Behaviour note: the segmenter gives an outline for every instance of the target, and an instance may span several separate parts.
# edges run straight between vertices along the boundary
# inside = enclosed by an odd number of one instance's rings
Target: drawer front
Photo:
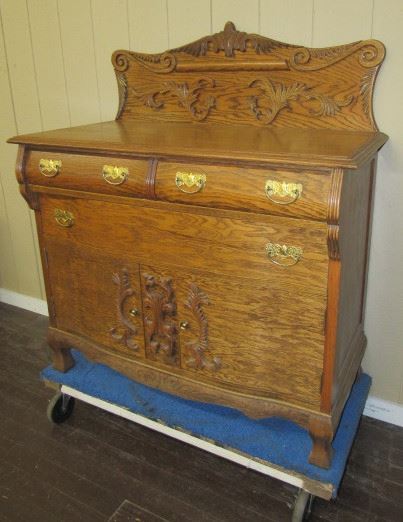
[[[204,209],[170,210],[143,202],[130,205],[83,199],[42,196],[41,206],[44,234],[49,237],[71,241],[78,245],[87,246],[102,250],[106,254],[123,253],[126,259],[152,264],[158,259],[165,264],[186,268],[190,267],[228,275],[242,275],[257,279],[264,278],[275,282],[279,279],[288,278],[312,288],[326,283],[328,262],[327,239],[327,225],[321,222],[262,215],[235,217],[224,211],[217,211],[220,215]]]
[[[32,184],[75,190],[141,197],[146,197],[146,188],[145,181],[148,169],[148,160],[136,160],[118,157],[96,156],[50,152],[30,151],[27,156],[25,171],[28,182]]]
[[[328,197],[330,186],[330,173],[297,172],[269,169],[256,169],[222,166],[160,162],[158,166],[156,180],[156,196],[163,200],[197,205],[218,207],[282,215],[304,217],[321,220],[325,220],[327,215]]]

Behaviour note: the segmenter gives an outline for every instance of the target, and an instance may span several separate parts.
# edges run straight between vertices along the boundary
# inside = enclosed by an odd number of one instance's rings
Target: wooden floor
[[[49,424],[45,414],[46,406],[53,393],[39,381],[39,372],[47,363],[47,354],[44,343],[47,321],[45,317],[0,303],[0,520],[32,522],[92,521],[129,522],[185,521],[278,522],[290,520],[290,509],[295,493],[294,488],[241,467],[82,403],[78,403],[70,420],[59,426]],[[311,521],[368,522],[403,522],[403,429],[364,417],[359,431],[337,502],[316,501]]]

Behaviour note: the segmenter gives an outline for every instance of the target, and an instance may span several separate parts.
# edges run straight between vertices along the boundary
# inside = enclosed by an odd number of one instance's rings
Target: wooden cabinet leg
[[[309,431],[313,444],[309,459],[310,463],[323,468],[329,468],[331,465],[333,450],[332,446],[333,432],[330,421],[320,421],[316,420],[310,422]]]
[[[70,345],[66,345],[62,340],[58,338],[53,329],[48,329],[47,341],[52,353],[52,361],[54,369],[55,369],[64,373],[74,366],[75,363],[70,351]]]

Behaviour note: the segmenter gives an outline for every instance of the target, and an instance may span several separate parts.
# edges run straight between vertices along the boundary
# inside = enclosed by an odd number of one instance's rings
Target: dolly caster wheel
[[[47,416],[49,421],[53,423],[59,424],[63,422],[69,418],[74,410],[75,400],[74,398],[66,394],[61,393],[57,393],[50,401],[47,410]]]
[[[300,522],[307,521],[311,515],[312,507],[313,502],[315,497],[307,492],[301,489],[298,494],[296,498],[292,515],[292,522]]]

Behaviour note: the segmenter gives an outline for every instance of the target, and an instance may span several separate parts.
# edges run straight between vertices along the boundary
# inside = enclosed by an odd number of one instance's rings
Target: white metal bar
[[[68,386],[62,384],[61,392],[69,395],[104,410],[169,436],[176,439],[194,446],[263,474],[277,479],[302,489],[314,495],[319,496],[327,500],[331,498],[333,489],[332,485],[309,479],[300,474],[292,472],[278,466],[260,462],[252,458],[243,455],[237,452],[224,448],[202,439],[176,429],[172,428],[109,402],[103,400],[84,393]]]

